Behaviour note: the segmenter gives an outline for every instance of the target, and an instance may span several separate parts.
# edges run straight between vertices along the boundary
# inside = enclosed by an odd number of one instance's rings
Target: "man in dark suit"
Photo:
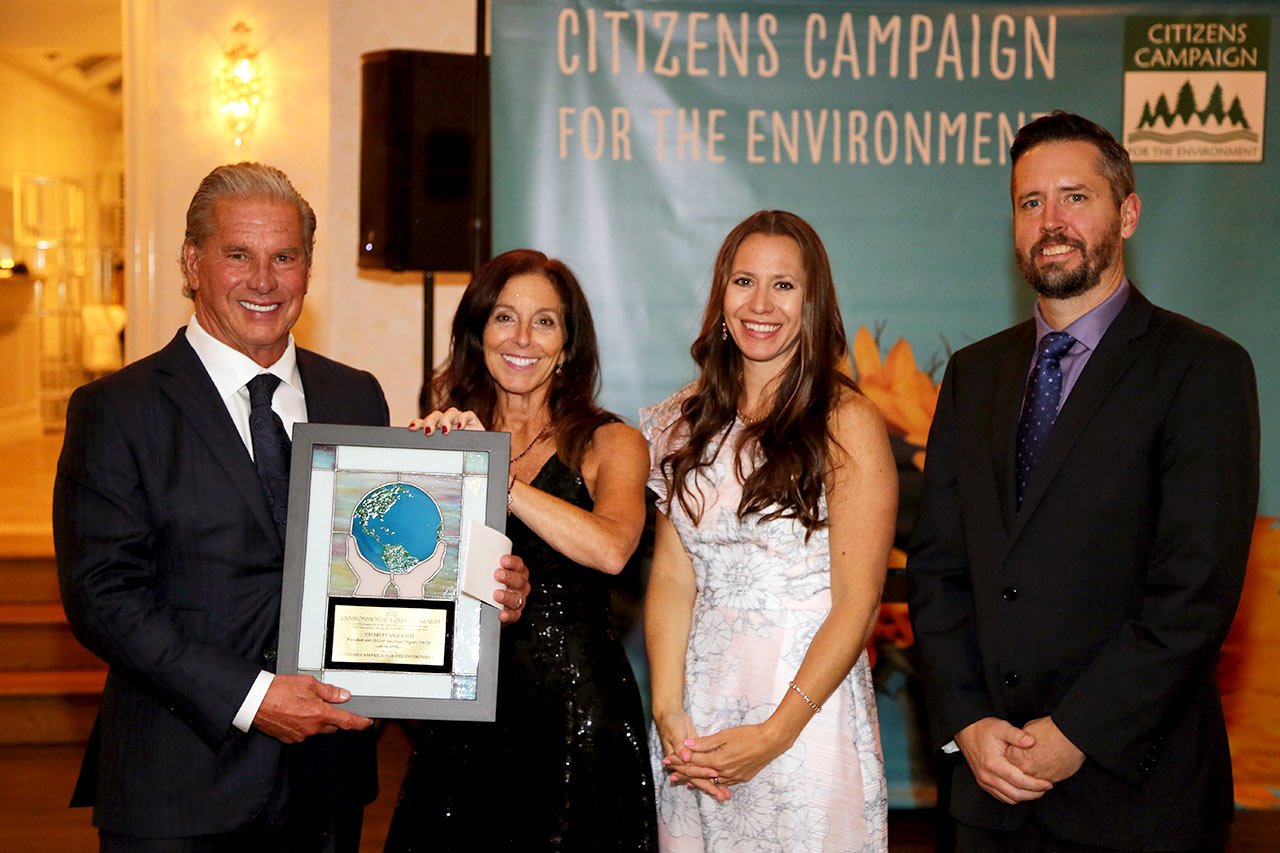
[[[1152,305],[1125,277],[1122,246],[1137,228],[1141,208],[1128,155],[1106,130],[1079,116],[1056,112],[1022,128],[1011,147],[1014,240],[1018,266],[1038,296],[1035,318],[957,352],[947,368],[928,445],[923,498],[908,567],[913,625],[924,662],[932,733],[938,746],[964,757],[954,763],[950,806],[961,850],[1222,850],[1232,810],[1232,770],[1213,666],[1238,604],[1258,494],[1259,424],[1253,364],[1242,348],[1217,332]]]
[[[103,851],[356,851],[363,807],[377,794],[372,721],[340,708],[350,693],[303,675],[274,675],[281,592],[284,506],[263,468],[273,455],[286,467],[287,432],[298,420],[386,426],[389,408],[375,377],[295,346],[290,331],[300,313],[310,276],[315,214],[281,171],[258,163],[216,168],[202,183],[189,207],[181,263],[195,316],[164,349],[76,392],[70,402],[54,497],[54,533],[63,603],[76,636],[111,666],[72,805],[93,805]],[[527,573],[518,558],[506,558],[497,578],[508,586],[498,594],[504,622],[517,618],[528,590]],[[273,452],[262,443],[263,427],[281,438]]]

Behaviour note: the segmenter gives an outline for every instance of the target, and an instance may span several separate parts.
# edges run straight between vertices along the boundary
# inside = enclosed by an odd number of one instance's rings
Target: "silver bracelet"
[[[789,687],[801,696],[801,698],[808,704],[815,714],[822,712],[822,706],[817,704],[793,681],[789,681]]]

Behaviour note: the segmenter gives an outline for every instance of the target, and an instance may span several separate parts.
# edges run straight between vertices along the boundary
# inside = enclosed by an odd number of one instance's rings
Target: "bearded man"
[[[941,749],[953,753],[951,802],[959,850],[979,851],[1223,850],[1233,808],[1230,756],[1213,666],[1238,605],[1259,489],[1259,429],[1256,384],[1251,359],[1239,345],[1211,329],[1152,305],[1125,276],[1123,243],[1134,235],[1142,208],[1128,154],[1105,129],[1080,116],[1056,112],[1021,128],[1011,148],[1014,243],[1018,267],[1038,296],[1034,318],[957,352],[948,364],[928,445],[923,495],[908,565],[913,626],[925,664],[931,733]]]

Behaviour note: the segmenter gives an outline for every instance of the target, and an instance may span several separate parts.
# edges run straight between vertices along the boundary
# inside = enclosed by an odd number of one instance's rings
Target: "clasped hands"
[[[749,781],[771,761],[784,752],[790,745],[774,731],[768,722],[733,727],[698,738],[688,715],[680,712],[655,717],[664,753],[662,763],[671,784],[682,784],[703,791],[722,803],[731,798],[730,785]]]
[[[994,717],[983,718],[971,724],[957,734],[955,740],[981,787],[999,801],[1011,805],[1040,798],[1058,782],[1070,777],[1082,766],[1085,756],[1061,731],[1049,716],[1033,719],[1021,728]]]

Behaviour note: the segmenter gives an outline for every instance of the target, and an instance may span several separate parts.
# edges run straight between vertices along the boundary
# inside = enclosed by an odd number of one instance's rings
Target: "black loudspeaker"
[[[490,255],[489,131],[488,57],[392,49],[362,56],[362,86],[359,267],[394,270],[472,271]]]

